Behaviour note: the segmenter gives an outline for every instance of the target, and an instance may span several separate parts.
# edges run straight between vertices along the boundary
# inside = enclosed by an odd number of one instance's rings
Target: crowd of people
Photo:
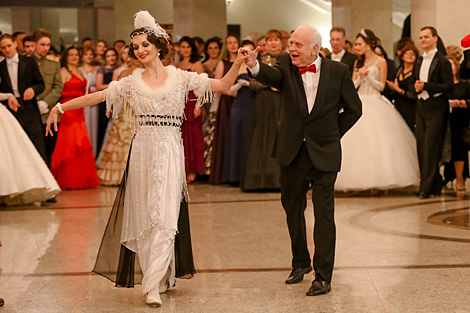
[[[465,180],[468,176],[468,147],[461,138],[469,123],[467,103],[470,84],[458,74],[463,58],[462,50],[453,44],[445,48],[435,29],[430,27],[420,31],[427,33],[419,43],[425,54],[420,58],[420,51],[411,38],[402,38],[395,45],[398,64],[389,58],[380,41],[371,30],[362,30],[350,44],[342,27],[333,27],[330,32],[331,51],[324,47],[320,50],[323,57],[346,64],[363,102],[365,113],[353,130],[343,140],[343,165],[334,189],[358,193],[368,189],[374,194],[386,189],[416,185],[421,181],[421,196],[426,197],[439,194],[441,186],[456,179],[456,191],[465,191]],[[62,189],[84,189],[104,185],[115,186],[120,183],[134,129],[122,117],[114,121],[106,116],[106,100],[95,106],[61,115],[59,132],[55,136],[44,137],[45,122],[50,111],[58,102],[63,103],[82,95],[105,90],[110,83],[132,74],[142,64],[129,56],[129,47],[124,40],[116,40],[111,48],[103,39],[94,43],[91,38],[83,38],[80,47],[71,44],[59,55],[51,45],[51,35],[47,30],[37,29],[31,36],[21,32],[1,35],[2,51],[6,64],[17,55],[33,80],[26,82],[23,75],[9,78],[18,80],[20,88],[4,79],[1,84],[5,100],[10,92],[19,103],[18,111],[11,105],[10,113],[15,116]],[[187,96],[182,133],[185,155],[186,181],[204,180],[212,184],[228,184],[239,187],[244,191],[279,190],[280,167],[271,155],[275,146],[280,113],[280,90],[264,85],[249,75],[246,67],[241,67],[236,82],[228,92],[217,93],[212,101],[199,108],[195,108],[195,95],[191,91]],[[199,37],[184,36],[178,41],[168,42],[168,53],[162,61],[165,66],[171,65],[186,71],[206,74],[211,78],[220,78],[230,69],[240,47],[259,48],[259,61],[272,67],[280,55],[290,52],[287,43],[289,35],[285,30],[270,29],[263,37],[256,32],[242,41],[234,34],[222,39],[214,36],[205,41]],[[438,51],[440,72],[434,71],[438,61],[425,62],[428,73],[416,69]],[[424,101],[442,102],[439,112],[430,112],[430,106]],[[22,192],[9,193],[2,190],[3,199],[13,198]],[[440,164],[445,164],[444,179],[439,174]],[[32,90],[22,98],[15,93]]]
[[[286,283],[299,283],[312,268],[305,233],[306,192],[312,183],[315,220],[320,220],[315,232],[314,281],[306,295],[315,296],[330,292],[335,250],[334,190],[360,192],[366,190],[375,193],[388,189],[419,185],[419,197],[426,198],[440,195],[443,182],[457,180],[456,191],[464,191],[468,168],[468,145],[463,135],[469,127],[468,104],[470,96],[468,53],[461,68],[463,53],[455,45],[445,49],[435,28],[427,26],[420,30],[419,44],[424,52],[422,57],[412,38],[403,38],[395,44],[399,65],[390,60],[373,30],[363,29],[357,34],[348,52],[345,29],[335,26],[330,33],[331,53],[323,47],[320,33],[311,26],[299,26],[293,33],[271,28],[264,36],[252,36],[242,41],[235,35],[207,39],[185,36],[174,42],[146,11],[136,13],[130,46],[123,40],[116,40],[111,49],[104,40],[83,39],[81,47],[70,45],[58,56],[51,50],[51,33],[39,28],[30,36],[21,32],[0,35],[0,50],[4,59],[0,64],[0,114],[0,138],[2,165],[7,169],[0,185],[0,203],[17,204],[41,201],[52,202],[61,189],[86,189],[104,185],[120,185],[94,270],[106,276],[108,268],[120,268],[111,279],[126,287],[138,268],[143,274],[141,281],[147,304],[159,306],[162,302],[159,294],[174,285],[175,277],[191,277],[194,273],[187,212],[188,184],[205,177],[211,184],[229,184],[245,191],[280,190],[292,242],[293,270]],[[134,253],[138,253],[140,267],[134,268]],[[438,171],[442,164],[447,164],[443,179]]]

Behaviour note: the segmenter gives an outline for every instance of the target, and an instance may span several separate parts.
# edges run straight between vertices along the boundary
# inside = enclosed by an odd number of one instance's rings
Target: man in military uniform
[[[38,101],[38,107],[41,114],[44,131],[45,132],[46,123],[49,112],[58,102],[63,90],[63,84],[60,72],[60,63],[58,57],[48,55],[51,41],[51,35],[47,30],[39,28],[33,33],[33,37],[36,44],[34,55],[39,67],[40,72],[44,80],[45,88],[43,92],[37,97]],[[52,153],[54,152],[57,136],[45,136],[47,164],[51,168]]]

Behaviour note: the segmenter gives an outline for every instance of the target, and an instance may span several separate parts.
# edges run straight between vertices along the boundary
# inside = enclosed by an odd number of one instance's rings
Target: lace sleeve
[[[117,108],[119,107],[123,100],[122,93],[122,86],[123,88],[121,81],[114,81],[109,84],[109,85],[107,89],[106,100],[106,113],[108,117],[112,117],[115,118],[118,116],[118,112]]]
[[[199,74],[192,72],[183,72],[187,80],[187,84],[188,92],[193,90],[197,98],[196,107],[200,108],[203,104],[212,102],[214,97],[210,87],[210,81],[208,75],[205,73]]]

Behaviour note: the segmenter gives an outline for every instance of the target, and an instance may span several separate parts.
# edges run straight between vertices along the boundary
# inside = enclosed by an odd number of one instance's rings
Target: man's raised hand
[[[250,48],[246,47],[244,47],[240,49],[242,52],[247,58],[245,59],[245,63],[249,68],[253,68],[257,63],[256,58],[257,60],[258,53],[260,49],[260,48],[258,45],[255,50],[251,50]]]

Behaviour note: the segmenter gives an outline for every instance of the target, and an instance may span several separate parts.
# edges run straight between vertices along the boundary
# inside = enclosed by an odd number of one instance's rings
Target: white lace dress
[[[144,294],[157,287],[169,267],[171,271],[169,285],[173,286],[175,277],[174,256],[174,242],[182,197],[187,197],[184,156],[184,152],[180,127],[184,117],[183,112],[188,91],[193,90],[198,97],[198,104],[204,103],[211,96],[209,79],[206,74],[198,74],[177,69],[171,65],[166,68],[168,76],[163,86],[153,89],[144,83],[142,77],[143,69],[138,69],[130,76],[114,82],[109,85],[107,96],[108,113],[112,111],[115,118],[117,114],[113,108],[123,102],[123,107],[120,114],[126,114],[126,118],[135,130],[135,135],[132,143],[124,205],[121,243],[138,254],[144,276],[142,283]]]
[[[25,132],[14,116],[0,102],[0,203],[15,205],[43,201],[51,198],[60,192],[61,190],[50,171]],[[0,94],[0,101],[8,99],[8,94]]]
[[[400,114],[386,98],[382,97],[377,87],[384,87],[379,81],[380,72],[375,64],[368,68],[368,77],[359,79],[355,82],[363,107],[363,114],[356,124],[345,134],[341,141],[342,149],[342,165],[335,186],[335,190],[348,191],[348,190],[387,189],[418,185],[420,178],[415,137]]]

